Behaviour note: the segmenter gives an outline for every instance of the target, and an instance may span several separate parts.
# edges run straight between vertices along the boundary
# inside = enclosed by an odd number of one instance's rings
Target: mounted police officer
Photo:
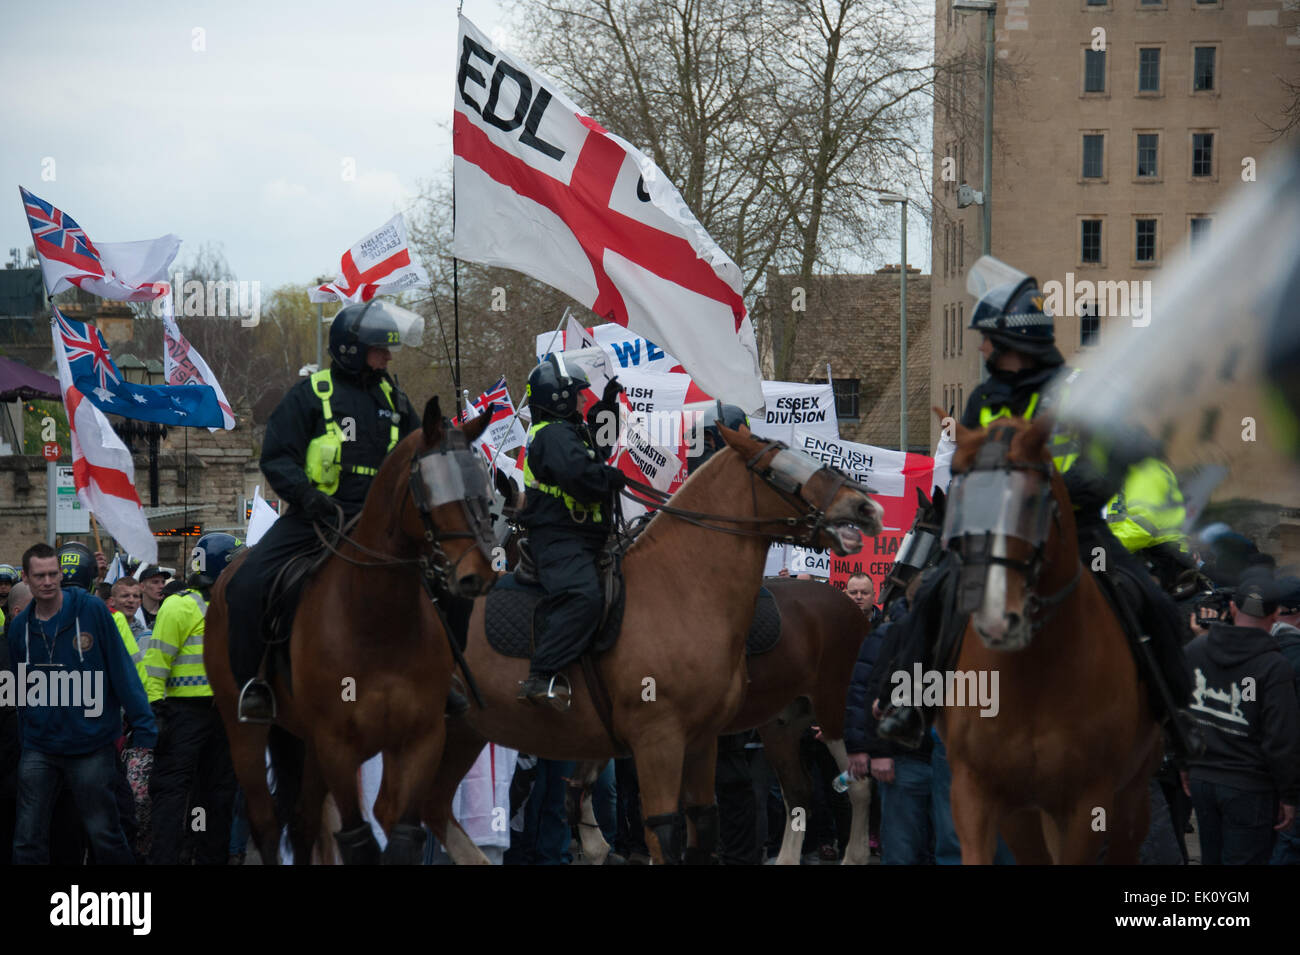
[[[1183,708],[1190,693],[1190,678],[1181,649],[1185,630],[1178,609],[1129,551],[1163,545],[1154,563],[1164,566],[1172,553],[1183,552],[1181,525],[1185,512],[1173,473],[1154,456],[1138,462],[1118,479],[1081,447],[1077,435],[1054,432],[1048,446],[1075,510],[1079,550],[1086,567],[1094,566],[1094,548],[1101,548],[1122,598],[1129,604],[1143,633],[1149,637],[1164,710],[1181,724],[1171,732],[1178,750],[1196,745],[1185,736],[1186,718]],[[1049,409],[1048,388],[1060,374],[1067,388],[1079,373],[1064,368],[1064,360],[1055,345],[1054,322],[1035,279],[986,255],[975,264],[968,278],[968,289],[980,297],[968,327],[981,333],[981,349],[990,377],[972,392],[960,422],[966,428],[986,428],[1001,417],[1017,416],[1028,420]],[[894,668],[906,669],[914,662],[931,665],[934,637],[943,628],[940,587],[946,577],[957,573],[958,559],[947,551],[919,586],[909,619],[899,625],[909,627]],[[884,713],[878,735],[910,746],[920,743],[926,720],[918,707],[897,707]],[[1123,538],[1117,539],[1111,528],[1119,529]]]
[[[393,353],[404,343],[417,343],[424,320],[405,309],[379,299],[345,307],[335,316],[329,334],[330,369],[319,371],[291,388],[270,416],[259,464],[273,489],[290,507],[254,546],[227,588],[231,661],[235,681],[242,686],[238,712],[241,721],[268,722],[275,717],[274,698],[261,670],[264,654],[264,614],[267,586],[287,560],[319,545],[317,528],[338,529],[361,510],[371,483],[386,455],[420,423],[408,399],[386,370]]]
[[[534,422],[528,433],[530,443],[524,469],[526,504],[518,519],[528,530],[528,540],[546,596],[539,605],[540,617],[530,675],[521,685],[518,698],[566,711],[571,691],[561,673],[585,648],[602,612],[604,599],[595,563],[613,523],[612,498],[626,483],[621,471],[605,464],[617,433],[607,430],[617,419],[616,395],[623,390],[616,377],[610,380],[583,424],[579,409],[581,392],[591,384],[581,369],[567,367],[561,354],[552,354],[534,368],[528,378],[527,395]],[[608,445],[597,441],[608,436]]]
[[[688,475],[692,474],[726,445],[716,422],[719,421],[730,430],[736,430],[742,425],[749,427],[749,420],[743,409],[734,405],[717,402],[715,421],[704,427],[701,437],[701,453],[688,455],[687,463]]]

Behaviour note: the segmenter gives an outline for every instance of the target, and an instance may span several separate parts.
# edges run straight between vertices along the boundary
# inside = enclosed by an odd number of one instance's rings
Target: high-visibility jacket
[[[156,619],[150,644],[144,658],[146,673],[145,688],[150,703],[166,698],[213,696],[203,662],[204,618],[208,604],[199,592],[191,589],[175,594],[163,601]]]
[[[1184,501],[1175,476],[1169,467],[1156,458],[1147,458],[1130,468],[1120,491],[1107,505],[1106,518],[1111,530],[1131,553],[1160,544],[1173,543],[1186,550],[1185,537],[1182,528],[1186,515]]]
[[[332,370],[326,369],[310,375],[311,389],[321,403],[325,432],[312,440],[308,446],[304,471],[317,488],[329,496],[338,491],[340,473],[342,469],[342,451],[345,435],[333,416],[330,400],[333,394]],[[379,385],[393,415],[390,421],[390,438],[386,452],[391,452],[400,438],[399,420],[392,386],[387,380],[381,379]],[[348,472],[372,477],[378,473],[378,468],[356,465],[348,466]]]
[[[530,488],[562,500],[570,514],[576,521],[589,521],[598,525],[603,520],[601,507],[599,503],[584,504],[565,492],[559,486],[542,483],[534,474],[530,466],[529,459],[525,456],[524,471],[525,488]],[[548,420],[532,424],[527,435],[530,445],[536,435],[544,428],[554,423]]]
[[[1177,543],[1182,549],[1186,549],[1182,525],[1186,515],[1183,499],[1173,472],[1157,458],[1146,458],[1131,467],[1126,475],[1124,486],[1106,505],[1105,514],[1111,530],[1129,552],[1133,553],[1163,543]],[[1065,432],[1054,432],[1049,441],[1054,464],[1061,473],[1068,471],[1078,458],[1082,448],[1076,436]],[[1012,416],[1011,408],[984,406],[979,411],[980,426],[985,427],[998,418]],[[1040,393],[1034,392],[1023,414],[1026,420],[1032,419],[1040,404]],[[1067,383],[1077,374],[1077,370],[1070,373]]]
[[[146,684],[146,672],[144,658],[147,647],[141,648],[124,614],[115,610],[112,615],[124,645],[135,667],[142,684]]]

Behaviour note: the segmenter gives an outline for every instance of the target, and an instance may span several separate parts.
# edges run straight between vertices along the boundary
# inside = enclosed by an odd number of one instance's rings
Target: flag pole
[[[102,545],[98,525],[93,513],[89,513],[90,520],[97,552],[102,552]]]
[[[453,306],[454,328],[455,360],[453,372],[454,382],[454,389],[457,400],[457,416],[461,411],[461,374],[460,353],[458,260],[454,254],[454,240],[456,220],[456,200],[455,177],[453,172],[452,206],[453,220]]]
[[[548,351],[553,351],[556,339],[571,313],[571,309],[567,305],[550,339]],[[529,398],[525,395],[524,400],[516,405],[516,410],[511,420],[511,424],[508,430],[512,430],[522,408]],[[496,447],[490,463],[490,471],[495,473],[495,462],[501,451],[501,447]]]

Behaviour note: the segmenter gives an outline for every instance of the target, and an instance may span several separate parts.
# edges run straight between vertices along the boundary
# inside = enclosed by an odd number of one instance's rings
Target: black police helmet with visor
[[[62,587],[76,586],[89,590],[94,584],[98,569],[94,555],[86,545],[79,542],[71,542],[62,546],[58,551]]]
[[[244,545],[243,541],[228,533],[211,533],[199,538],[191,552],[187,585],[192,587],[205,588],[212,586],[225,568],[229,565],[237,553]]]
[[[349,305],[340,310],[332,321],[329,337],[329,351],[336,367],[351,374],[361,374],[367,368],[367,354],[370,348],[383,348],[394,352],[405,346],[417,346],[421,343],[424,321],[422,317],[402,307],[381,299],[374,299],[369,302]]]
[[[553,353],[549,355],[533,369],[528,378],[526,392],[534,420],[541,418],[571,419],[578,415],[581,391],[590,387],[590,382],[583,370],[566,364],[562,355]]]
[[[977,299],[968,328],[988,335],[994,349],[986,364],[992,372],[1001,353],[1010,349],[1035,359],[1038,364],[1053,366],[1063,364],[1063,357],[1055,346],[1054,317],[1044,305],[1044,297],[1035,278],[991,256],[981,256],[967,275],[967,292]]]

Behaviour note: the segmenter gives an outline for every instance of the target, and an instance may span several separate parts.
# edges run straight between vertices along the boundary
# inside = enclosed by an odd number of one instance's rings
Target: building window
[[[944,240],[943,265],[945,278],[950,274],[951,228],[950,224],[945,224],[944,229]]]
[[[1136,234],[1135,257],[1137,262],[1147,263],[1156,261],[1156,219],[1136,219]]]
[[[1083,220],[1081,224],[1081,248],[1080,259],[1082,263],[1101,264],[1101,244],[1102,222],[1098,220]]]
[[[1087,6],[1106,6],[1109,0],[1087,0]]]
[[[966,183],[965,170],[965,145],[964,140],[958,143],[958,178],[960,183]]]
[[[1207,217],[1195,217],[1190,220],[1189,225],[1189,241],[1192,249],[1195,250],[1208,239],[1212,220]]]
[[[1137,134],[1137,153],[1136,174],[1138,178],[1156,178],[1158,174],[1158,147],[1159,137],[1157,133]]]
[[[958,223],[957,232],[957,267],[959,271],[964,270],[964,223]]]
[[[1080,347],[1090,347],[1099,344],[1100,336],[1100,323],[1095,302],[1091,301],[1085,303],[1080,312]]]
[[[955,324],[955,335],[958,357],[962,354],[963,348],[965,324],[964,319],[964,303],[958,305],[958,320]]]
[[[1139,48],[1139,73],[1138,92],[1160,92],[1160,56],[1161,50],[1157,48]]]
[[[950,318],[950,311],[948,306],[944,306],[943,311],[943,319],[944,323],[943,328],[944,339],[943,348],[943,357],[949,357],[949,340]]]
[[[1106,52],[1087,49],[1085,53],[1084,93],[1101,93],[1105,91],[1105,74]]]
[[[1194,133],[1192,137],[1192,177],[1208,177],[1213,175],[1213,153],[1214,133]]]
[[[859,399],[860,379],[839,379],[833,378],[832,383],[837,419],[842,420],[857,420],[859,416]]]
[[[1215,73],[1216,47],[1195,47],[1194,52],[1194,65],[1193,74],[1195,91],[1211,91],[1215,89]]]
[[[1084,134],[1083,139],[1082,178],[1103,178],[1103,149],[1104,137],[1100,134]]]
[[[964,413],[964,409],[963,394],[964,390],[963,386],[959,385],[957,387],[957,399],[956,403],[958,414]]]

